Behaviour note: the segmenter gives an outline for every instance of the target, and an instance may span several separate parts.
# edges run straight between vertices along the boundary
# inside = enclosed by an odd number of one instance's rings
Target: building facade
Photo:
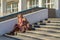
[[[56,17],[60,17],[60,0],[0,0],[0,17],[8,15],[13,14],[17,12],[19,12],[23,10],[25,10],[35,7],[39,6],[37,7],[42,7],[51,9],[55,9],[56,11],[55,10]],[[52,12],[51,13],[52,15]],[[53,13],[53,15],[54,15],[54,14]]]

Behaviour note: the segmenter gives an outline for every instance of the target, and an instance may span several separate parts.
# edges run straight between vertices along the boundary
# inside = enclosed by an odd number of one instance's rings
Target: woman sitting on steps
[[[18,24],[15,25],[15,27],[19,28],[19,31],[22,32],[26,32],[27,29],[28,31],[30,27],[28,22],[26,18],[24,18],[22,14],[18,14]]]
[[[22,32],[23,33],[27,31],[25,30],[35,30],[35,28],[32,28],[32,24],[31,26],[25,17],[24,18],[22,14],[18,14],[17,16],[18,20],[18,24],[16,24],[15,23],[14,28],[9,34],[9,35],[13,35],[16,34],[17,35],[17,32]],[[15,31],[16,33],[14,33]]]

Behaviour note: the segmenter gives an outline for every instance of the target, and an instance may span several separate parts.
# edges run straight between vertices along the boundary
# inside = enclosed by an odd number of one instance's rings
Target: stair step
[[[38,31],[46,31],[56,33],[60,33],[60,30],[53,29],[45,28],[34,28]]]
[[[60,23],[46,23],[46,25],[51,25],[60,26]]]
[[[40,25],[40,28],[44,28],[53,29],[60,30],[60,26],[56,26],[50,25]]]
[[[60,18],[49,18],[48,20],[60,21]]]
[[[40,37],[40,35],[28,33],[18,33],[19,36],[22,36],[34,38],[41,40],[41,39],[45,40],[45,38]]]
[[[48,36],[40,35],[32,33],[18,33],[18,35],[30,37],[35,38],[46,40],[50,40],[55,39],[60,39],[58,38],[50,37]],[[53,39],[51,39],[51,38],[52,38]]]
[[[50,28],[60,28],[60,26],[56,26],[50,25],[40,25],[40,27],[45,28],[43,27]]]
[[[52,36],[53,34],[51,34],[49,35],[47,34],[47,35],[43,34],[41,32],[37,32],[37,33],[18,33],[18,35],[21,35],[21,36],[27,36],[27,37],[38,38],[38,39],[43,39],[43,40],[50,40],[52,37],[53,39],[59,39],[60,38],[60,36],[57,37],[57,35]],[[41,33],[41,34],[40,33]]]
[[[18,35],[13,35],[15,36],[11,35],[6,35],[6,36],[19,39],[22,40],[38,40],[40,39],[30,37]],[[41,38],[41,40],[42,40],[42,39]]]
[[[48,21],[50,21],[52,23],[60,23],[60,18],[49,18]]]
[[[31,33],[35,34],[44,35],[50,37],[56,37],[60,38],[59,34],[60,36],[60,33],[58,33],[58,34],[45,31],[27,31],[27,33]]]
[[[60,23],[60,21],[54,21],[50,20],[51,23]]]

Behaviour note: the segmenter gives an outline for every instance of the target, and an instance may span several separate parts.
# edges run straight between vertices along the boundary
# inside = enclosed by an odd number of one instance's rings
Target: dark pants
[[[18,32],[18,31],[22,32],[26,32],[26,28],[22,26],[21,28],[18,24],[14,24],[16,25],[13,27],[15,27],[15,31]]]

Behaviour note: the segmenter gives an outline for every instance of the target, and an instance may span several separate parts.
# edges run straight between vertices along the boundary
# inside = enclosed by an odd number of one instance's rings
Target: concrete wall
[[[56,18],[56,9],[48,9],[48,17],[51,18]]]
[[[56,17],[60,18],[60,0],[55,0],[54,7],[55,10],[56,8]]]
[[[33,13],[35,14],[29,13],[31,14],[26,14],[25,16],[27,19],[27,21],[28,19],[30,23],[33,23],[38,21],[43,20],[46,18],[48,18],[48,10],[47,9],[44,9],[40,10],[36,12]],[[2,35],[11,31],[14,29],[14,26],[17,22],[17,18],[12,18],[14,19],[5,20],[7,21],[0,22],[0,35]]]
[[[17,22],[17,18],[12,18],[14,19],[5,20],[7,21],[0,22],[0,35],[7,33],[13,30],[14,26],[14,24],[18,23]]]
[[[39,21],[43,21],[43,20],[48,18],[48,9],[43,9],[38,11],[25,15],[25,16],[29,22],[31,24],[35,23]]]
[[[60,0],[58,0],[56,7],[57,5],[56,14],[56,15],[59,19],[60,17]]]
[[[54,0],[54,4],[53,7],[54,5],[53,9],[51,9],[49,13],[49,17],[52,18],[52,17],[55,18],[55,17],[60,18],[60,0]],[[55,12],[54,13],[54,11],[55,11]]]

